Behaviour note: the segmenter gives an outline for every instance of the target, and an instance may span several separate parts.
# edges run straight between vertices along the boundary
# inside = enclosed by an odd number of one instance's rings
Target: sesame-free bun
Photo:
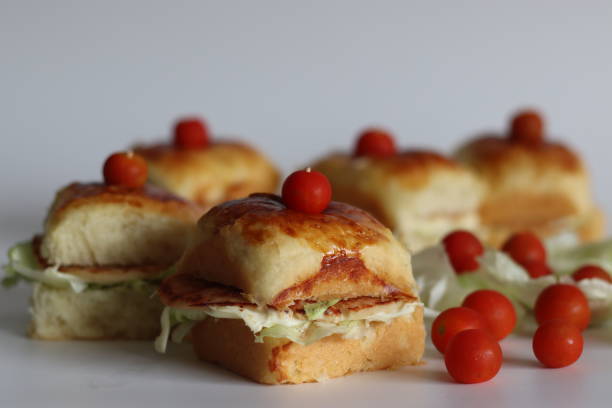
[[[495,245],[500,244],[510,235],[520,230],[531,230],[544,237],[557,234],[564,231],[572,231],[582,238],[587,240],[600,238],[603,231],[603,217],[593,202],[588,173],[581,159],[570,149],[561,143],[545,140],[537,144],[515,142],[505,137],[489,135],[474,139],[456,151],[455,157],[473,171],[482,181],[486,188],[486,194],[479,211],[482,223],[489,242]]]
[[[217,204],[225,201],[244,197],[254,192],[276,192],[279,180],[279,172],[266,157],[248,145],[236,142],[216,142],[205,148],[199,149],[183,149],[167,144],[148,146],[136,146],[135,152],[145,158],[148,164],[150,181],[158,186],[197,203],[206,210]]]
[[[409,150],[393,156],[383,158],[371,157],[357,157],[344,153],[331,154],[315,163],[312,167],[326,175],[332,183],[334,200],[343,201],[367,210],[391,229],[412,252],[437,243],[447,233],[456,229],[475,230],[478,226],[477,210],[482,194],[482,186],[475,176],[459,164],[440,154],[431,151]]]
[[[75,265],[50,265],[40,252],[42,236],[35,236],[32,240],[32,244],[33,252],[37,259],[39,265],[43,268],[56,267],[59,272],[66,273],[76,276],[86,282],[95,284],[106,285],[110,285],[143,279],[148,280],[157,280],[168,271],[168,265],[127,265],[129,266],[115,265],[104,266],[98,265],[89,266]]]
[[[49,211],[40,245],[39,254],[45,264],[68,266],[169,266],[178,259],[194,230],[195,222],[202,210],[196,205],[151,186],[133,189],[117,186],[109,186],[99,183],[73,183],[59,191]]]
[[[418,306],[412,315],[395,318],[387,323],[379,322],[373,323],[373,332],[368,336],[357,339],[346,339],[337,334],[329,336],[309,345],[301,345],[287,339],[265,337],[262,343],[256,343],[252,333],[242,320],[234,319],[205,319],[192,329],[192,341],[195,352],[200,359],[218,364],[241,375],[263,384],[293,384],[320,381],[357,372],[399,368],[400,366],[419,364],[424,350],[425,333],[422,316],[422,306]]]
[[[183,273],[205,280],[234,288],[245,294],[253,303],[281,308],[300,300],[320,300],[352,298],[361,296],[418,298],[411,271],[409,255],[388,229],[365,211],[343,203],[333,202],[320,214],[307,214],[288,209],[279,197],[271,194],[254,194],[247,198],[224,203],[212,209],[199,220],[196,238],[177,264],[177,273]]]
[[[130,287],[124,285],[101,289],[88,289],[77,294],[71,288],[55,288],[39,283],[34,283],[31,304],[31,320],[29,335],[33,338],[47,340],[91,340],[134,339],[151,340],[160,332],[160,315],[163,307],[159,300],[151,296],[155,286]]]

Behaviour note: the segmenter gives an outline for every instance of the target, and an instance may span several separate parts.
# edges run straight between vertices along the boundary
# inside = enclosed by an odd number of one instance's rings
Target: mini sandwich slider
[[[152,297],[161,278],[181,255],[194,229],[195,222],[201,211],[197,206],[152,186],[143,185],[146,178],[146,162],[133,154],[118,153],[109,157],[104,166],[105,183],[73,183],[59,190],[44,223],[44,233],[30,241],[18,244],[9,251],[9,263],[6,267],[5,285],[15,284],[21,279],[33,282],[33,295],[31,301],[32,317],[29,334],[34,338],[49,340],[88,339],[152,339],[160,332],[159,317],[163,307],[157,298]]]
[[[242,142],[217,140],[212,141],[207,127],[203,120],[196,118],[186,118],[177,122],[174,128],[174,139],[172,143],[162,143],[148,146],[144,145],[135,146],[134,151],[147,161],[149,168],[149,182],[196,203],[206,211],[215,205],[228,200],[245,197],[254,192],[275,192],[278,186],[279,176],[278,172],[268,159],[253,148]]]
[[[293,173],[283,185],[283,198],[269,194],[257,194],[216,206],[199,220],[197,237],[177,264],[177,272],[163,281],[159,289],[160,298],[167,306],[162,315],[162,333],[156,342],[157,351],[164,351],[169,336],[178,341],[189,332],[195,352],[200,359],[218,364],[255,381],[267,384],[282,384],[312,382],[362,371],[387,369],[420,362],[424,347],[423,311],[412,276],[409,255],[388,229],[365,211],[344,203],[330,201],[332,189],[324,175],[308,170]]]
[[[414,252],[438,243],[447,233],[456,229],[475,230],[479,225],[477,212],[482,193],[482,186],[476,177],[458,163],[433,151],[415,150],[397,151],[393,137],[387,132],[380,129],[367,129],[359,137],[355,151],[351,153],[333,153],[315,163],[312,167],[327,176],[333,187],[334,200],[346,202],[367,210],[392,230],[404,245]]]
[[[498,246],[514,233],[526,230],[533,231],[542,237],[546,237],[569,232],[575,234],[582,242],[600,239],[604,232],[604,221],[602,212],[595,205],[590,187],[588,171],[579,157],[568,146],[544,138],[544,124],[541,116],[533,111],[523,111],[514,116],[507,135],[487,135],[474,139],[458,149],[454,156],[480,178],[486,187],[485,195],[479,210],[485,240],[491,245]]]

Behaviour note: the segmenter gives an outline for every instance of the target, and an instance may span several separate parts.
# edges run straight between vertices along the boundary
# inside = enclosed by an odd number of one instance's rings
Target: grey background
[[[179,114],[196,113],[205,115],[215,133],[239,136],[257,145],[288,172],[332,148],[351,146],[356,130],[371,124],[385,125],[395,132],[402,146],[430,146],[447,151],[478,130],[505,128],[507,116],[520,106],[536,106],[547,114],[550,133],[568,141],[584,155],[593,173],[596,193],[607,208],[612,208],[612,196],[606,183],[610,169],[609,141],[612,98],[612,3],[608,1],[309,1],[14,1],[0,0],[0,250],[38,230],[54,191],[71,180],[98,180],[102,161],[112,151],[121,149],[135,141],[167,137],[171,123]]]

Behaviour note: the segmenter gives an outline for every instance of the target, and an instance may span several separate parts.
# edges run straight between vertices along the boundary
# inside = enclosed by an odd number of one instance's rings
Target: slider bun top
[[[200,149],[183,149],[167,144],[163,144],[151,146],[138,146],[133,150],[148,162],[149,178],[151,182],[180,196],[194,201],[205,209],[228,200],[244,197],[253,192],[275,192],[279,181],[279,173],[269,160],[260,153],[247,145],[236,142],[215,142],[208,147]]]
[[[194,230],[194,226],[201,209],[194,204],[151,186],[147,185],[141,188],[129,188],[118,186],[110,186],[100,183],[74,183],[65,187],[58,192],[48,214],[44,227],[44,234],[40,240],[39,253],[45,264],[71,266],[144,266],[149,265],[168,266],[175,262],[180,256]]]
[[[443,213],[452,214],[473,211],[478,205],[482,192],[482,185],[472,173],[454,161],[438,153],[424,150],[408,150],[393,156],[384,158],[368,157],[355,157],[351,154],[339,153],[333,154],[314,164],[313,168],[325,174],[332,182],[334,199],[347,202],[369,211],[387,225],[396,226],[406,212],[417,217]]]
[[[545,140],[541,144],[533,145],[513,142],[507,138],[488,135],[474,139],[456,151],[456,158],[474,171],[486,185],[487,193],[480,212],[481,218],[485,223],[511,224],[518,219],[526,220],[530,223],[541,223],[565,217],[585,214],[594,209],[587,170],[578,156],[567,147],[560,143]],[[525,227],[517,224],[517,228]]]
[[[409,256],[391,232],[365,211],[344,203],[332,202],[322,214],[307,214],[287,209],[278,196],[267,194],[254,194],[247,198],[224,203],[212,209],[200,219],[194,244],[187,249],[177,266],[176,272],[237,289],[252,302],[283,308],[299,300],[324,300],[364,296],[375,297],[418,297],[411,271]]]

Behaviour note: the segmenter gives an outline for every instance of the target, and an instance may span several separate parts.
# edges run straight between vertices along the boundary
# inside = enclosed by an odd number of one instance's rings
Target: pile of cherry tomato
[[[513,304],[505,295],[493,290],[477,290],[465,298],[462,305],[445,310],[433,322],[431,334],[433,344],[443,354],[447,371],[459,383],[477,383],[490,380],[498,373],[502,365],[503,355],[499,342],[513,331],[518,319]],[[571,365],[579,359],[583,350],[582,332],[590,323],[591,313],[586,296],[576,285],[558,283],[548,287],[541,292],[536,301],[534,311],[535,318],[539,326],[532,339],[533,354],[545,367],[556,368]],[[552,273],[546,262],[546,250],[539,238],[530,232],[515,234],[501,247],[514,261],[523,266],[533,279]],[[482,244],[474,235],[466,231],[456,231],[446,236],[443,242],[449,260],[457,275],[472,272],[479,268],[478,258],[484,251]],[[610,275],[598,266],[588,265],[580,268],[572,275],[575,282],[584,279],[601,279],[612,283]]]

